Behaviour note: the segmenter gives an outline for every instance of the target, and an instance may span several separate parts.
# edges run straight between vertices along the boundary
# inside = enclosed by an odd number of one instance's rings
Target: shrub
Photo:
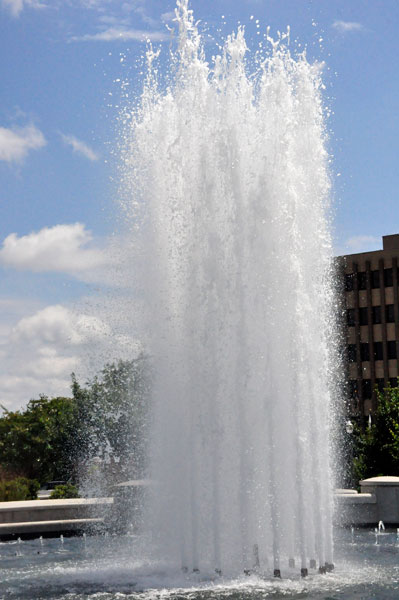
[[[35,479],[29,479],[24,477],[20,477],[16,479],[23,485],[26,485],[28,488],[28,494],[26,498],[27,499],[37,499],[37,493],[40,487],[40,483]]]
[[[38,490],[40,486],[38,480],[31,480],[23,477],[19,477],[12,480],[0,482],[0,501],[12,501],[36,499]]]
[[[78,490],[76,486],[70,483],[62,485],[57,485],[51,494],[49,499],[60,499],[75,498],[79,498],[79,494]]]

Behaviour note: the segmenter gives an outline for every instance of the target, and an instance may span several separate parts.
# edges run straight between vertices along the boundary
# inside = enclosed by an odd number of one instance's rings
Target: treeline
[[[116,478],[121,479],[143,477],[145,473],[150,377],[150,364],[148,358],[143,355],[133,360],[107,364],[98,376],[82,386],[72,373],[71,397],[60,397],[50,398],[44,395],[29,402],[24,410],[8,411],[3,407],[3,414],[0,420],[0,480],[4,481],[19,477],[23,477],[43,483],[53,480],[79,482],[90,470],[95,461],[107,466],[109,472],[117,470]]]
[[[353,476],[356,485],[360,479],[382,475],[392,475],[399,476],[399,387],[388,387],[381,392],[377,390],[377,409],[371,420],[371,426],[366,426],[364,431],[357,426],[354,431],[353,442]]]

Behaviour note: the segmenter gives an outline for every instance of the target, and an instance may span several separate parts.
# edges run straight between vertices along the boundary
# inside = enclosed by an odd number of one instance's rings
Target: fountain
[[[394,600],[398,595],[399,528],[391,531],[379,520],[377,529],[335,529],[335,572],[331,572],[333,560],[329,415],[333,412],[334,332],[331,322],[332,288],[329,272],[331,249],[327,220],[329,184],[319,65],[309,65],[304,55],[292,56],[285,33],[275,41],[267,37],[269,52],[261,45],[253,59],[248,58],[243,28],[228,38],[220,54],[207,64],[201,38],[185,0],[178,0],[176,17],[180,32],[177,51],[173,51],[167,81],[158,80],[157,52],[148,49],[148,73],[140,106],[122,116],[125,124],[124,180],[126,184],[125,207],[135,234],[135,293],[146,307],[146,329],[156,372],[150,463],[153,490],[144,514],[141,535],[134,533],[0,542],[0,596],[7,598],[108,598],[175,598],[200,599],[335,598],[339,600],[364,597]]]
[[[321,573],[333,569],[329,415],[331,411],[332,327],[331,243],[328,224],[329,180],[320,65],[308,63],[304,53],[294,57],[289,50],[289,32],[274,40],[267,34],[268,52],[261,45],[252,60],[248,59],[243,27],[228,37],[219,55],[206,62],[202,39],[186,0],[177,0],[176,21],[179,28],[178,48],[172,52],[167,82],[159,82],[158,53],[148,49],[148,73],[139,109],[126,112],[124,176],[130,195],[123,204],[141,238],[142,288],[147,320],[148,343],[155,365],[154,405],[150,468],[155,487],[146,512],[144,529],[150,534],[153,557],[167,568],[181,568],[185,572],[236,575],[260,570],[278,577],[295,564],[304,577],[316,560]]]

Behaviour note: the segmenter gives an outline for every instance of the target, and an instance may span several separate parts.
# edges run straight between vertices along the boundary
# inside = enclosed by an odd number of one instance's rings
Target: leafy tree
[[[116,460],[125,476],[141,477],[145,471],[145,460],[148,432],[148,415],[151,372],[151,368],[148,357],[141,355],[135,360],[107,364],[99,375],[82,387],[73,374],[72,392],[76,403],[80,428],[78,437],[81,456],[87,459],[97,456],[104,460]]]
[[[144,355],[134,360],[107,364],[98,376],[84,386],[79,385],[76,377],[72,375],[72,398],[57,397],[51,399],[43,395],[37,400],[31,400],[25,410],[12,412],[3,408],[4,414],[0,419],[0,463],[3,474],[19,475],[38,480],[42,483],[51,480],[76,480],[80,477],[79,466],[96,456],[104,460],[118,462],[121,477],[144,476],[145,466],[150,377],[150,363]]]
[[[371,427],[363,431],[356,429],[354,439],[354,450],[355,454],[354,465],[355,476],[358,480],[379,475],[399,475],[399,388],[393,388],[389,386],[381,392],[377,392],[378,407],[375,413]]]
[[[13,412],[5,410],[5,414],[0,420],[0,462],[3,468],[11,472],[44,482],[51,479],[63,479],[67,476],[71,476],[74,470],[74,462],[73,441],[76,431],[76,404],[74,399],[59,397],[50,399],[43,395],[37,400],[31,400],[24,411],[17,411]]]

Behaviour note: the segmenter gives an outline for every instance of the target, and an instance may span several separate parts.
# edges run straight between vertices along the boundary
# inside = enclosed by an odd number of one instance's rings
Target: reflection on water
[[[63,545],[59,539],[38,540],[0,543],[0,599],[57,599],[80,600],[86,599],[113,600],[138,598],[143,600],[172,599],[198,600],[227,599],[254,600],[268,598],[276,599],[347,600],[396,600],[399,596],[399,552],[396,531],[387,531],[380,536],[380,543],[376,547],[373,530],[355,530],[353,538],[350,531],[336,531],[336,569],[332,574],[320,575],[315,572],[305,579],[301,579],[296,569],[289,569],[288,565],[282,571],[283,579],[278,581],[266,574],[265,578],[254,575],[232,580],[205,574],[181,574],[168,569],[167,565],[154,565],[147,560],[137,538],[129,536],[121,537],[87,537],[86,544],[83,538],[65,538]]]

